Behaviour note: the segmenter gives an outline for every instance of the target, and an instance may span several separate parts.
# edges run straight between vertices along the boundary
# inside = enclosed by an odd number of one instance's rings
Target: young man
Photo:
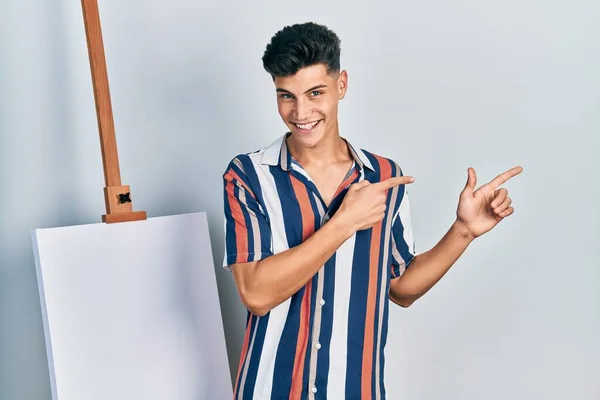
[[[384,374],[384,349],[387,338],[389,300],[405,308],[424,294],[444,275],[473,240],[491,229],[514,211],[506,190],[497,187],[521,171],[520,167],[513,168],[476,190],[475,170],[468,169],[468,181],[460,197],[456,220],[438,244],[429,251],[415,255],[406,185],[413,182],[394,161],[357,148],[341,137],[338,128],[338,104],[348,89],[348,74],[340,69],[340,41],[334,32],[321,25],[307,23],[287,27],[275,34],[262,59],[275,84],[279,114],[290,130],[270,145],[256,152],[239,155],[232,160],[224,174],[226,244],[225,267],[231,270],[241,299],[248,311],[247,325],[235,387],[234,399],[385,399]]]

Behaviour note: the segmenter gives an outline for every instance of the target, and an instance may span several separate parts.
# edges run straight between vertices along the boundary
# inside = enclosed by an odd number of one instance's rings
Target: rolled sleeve
[[[391,277],[392,279],[400,277],[406,270],[416,254],[411,222],[411,218],[408,194],[405,188],[399,208],[394,218],[392,226],[392,254]]]
[[[238,159],[234,159],[229,165],[223,176],[224,196],[225,253],[223,263],[224,268],[229,270],[232,264],[256,261],[272,255],[271,240],[271,231],[268,219],[259,203],[248,178],[244,172],[242,164]]]

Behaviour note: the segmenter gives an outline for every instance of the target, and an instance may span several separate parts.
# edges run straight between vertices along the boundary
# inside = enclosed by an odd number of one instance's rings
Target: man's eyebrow
[[[327,85],[323,84],[312,87],[304,92],[304,93],[308,93],[318,89],[325,88],[327,88]],[[276,92],[280,92],[284,93],[293,94],[290,92],[282,88],[276,88]]]

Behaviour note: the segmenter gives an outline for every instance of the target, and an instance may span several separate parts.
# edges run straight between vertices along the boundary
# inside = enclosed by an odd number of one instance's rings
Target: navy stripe
[[[335,254],[325,263],[324,274],[324,285],[322,298],[327,303],[324,308],[320,304],[316,304],[316,307],[321,307],[321,329],[319,342],[322,346],[318,354],[316,372],[316,380],[315,382],[318,387],[322,388],[321,392],[327,393],[328,378],[328,374],[330,363],[330,350],[333,325],[334,302],[336,257]],[[317,299],[318,303],[321,299]]]
[[[226,256],[237,254],[236,242],[237,240],[236,236],[235,221],[232,216],[232,212],[229,203],[229,194],[227,191],[227,187],[230,183],[226,181],[224,183],[224,210],[226,217],[225,242],[226,240]],[[232,184],[234,188],[235,188],[235,184]]]
[[[302,217],[300,205],[296,199],[291,181],[291,177],[287,172],[279,170],[281,172],[276,172],[276,188],[280,199],[284,222],[285,229],[289,249],[302,243]]]
[[[301,290],[292,296],[288,313],[276,354],[272,388],[271,399],[275,400],[284,398],[289,396],[292,382],[292,377],[298,339],[298,335],[300,324],[302,302],[305,292],[305,286]]]
[[[365,170],[365,175],[369,175],[370,177],[369,181],[374,182],[379,182],[380,176],[380,168],[378,160],[372,153],[363,150],[363,151],[365,155],[369,160],[374,169],[374,171]],[[370,179],[372,178],[373,180]]]
[[[388,324],[388,313],[390,301],[385,301],[383,313],[383,319],[381,339],[380,350],[380,384],[381,400],[385,400],[386,396],[384,377],[385,357],[384,350],[387,342]],[[386,293],[389,293],[390,279],[388,279],[386,283]]]

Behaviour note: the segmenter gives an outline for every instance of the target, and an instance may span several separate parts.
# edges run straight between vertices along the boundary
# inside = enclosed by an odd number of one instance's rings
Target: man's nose
[[[296,122],[308,122],[309,117],[310,119],[311,112],[310,103],[309,105],[307,101],[302,100],[298,100],[296,103],[294,110],[294,115],[293,115]]]

